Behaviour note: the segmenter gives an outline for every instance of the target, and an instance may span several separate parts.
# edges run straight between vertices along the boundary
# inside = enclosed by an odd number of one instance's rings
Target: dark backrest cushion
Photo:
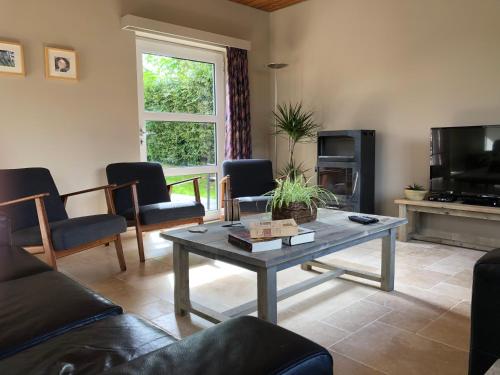
[[[117,163],[108,165],[106,168],[107,179],[109,184],[115,184],[119,185],[136,180],[140,182],[137,186],[139,206],[170,201],[169,195],[167,189],[165,176],[161,165],[157,163],[141,162],[134,162],[132,163]],[[114,197],[114,201],[116,208],[118,214],[123,213],[133,207],[130,188],[126,188],[115,191]]]
[[[272,164],[270,160],[258,159],[249,159],[247,160],[232,160],[224,161],[222,168],[224,176],[230,175],[231,190],[233,198],[252,196],[258,196],[266,193],[274,189],[275,185],[273,177]]]
[[[49,222],[69,219],[53,179],[49,171],[44,168],[24,168],[22,169],[12,169],[0,170],[0,202],[12,200],[32,195],[44,193],[49,193],[50,195],[44,198],[45,205]],[[3,214],[10,218],[13,231],[38,225],[38,219],[34,200],[27,202],[7,207],[0,208],[0,214]]]

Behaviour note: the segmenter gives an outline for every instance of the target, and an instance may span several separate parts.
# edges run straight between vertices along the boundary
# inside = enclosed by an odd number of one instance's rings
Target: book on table
[[[279,238],[252,238],[248,229],[242,228],[236,228],[229,231],[228,242],[244,250],[251,252],[258,252],[274,250],[282,248],[282,239],[278,237]]]
[[[249,223],[249,229],[251,238],[266,238],[279,237],[294,236],[298,234],[298,227],[294,219],[286,219],[284,220],[253,221]]]
[[[283,237],[282,240],[285,245],[292,246],[307,243],[314,242],[315,238],[315,231],[307,228],[302,227],[298,227],[298,234],[293,236],[291,236]]]

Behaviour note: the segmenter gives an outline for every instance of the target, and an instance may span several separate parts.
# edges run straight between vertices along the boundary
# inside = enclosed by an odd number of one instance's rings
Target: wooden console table
[[[481,206],[458,203],[437,202],[431,201],[414,201],[403,199],[398,199],[394,201],[399,207],[399,217],[409,219],[408,224],[399,227],[398,239],[403,242],[413,239],[425,241],[470,248],[478,250],[484,250],[488,251],[500,246],[493,241],[486,241],[482,238],[471,235],[466,237],[463,234],[450,232],[448,238],[443,238],[431,236],[427,236],[419,233],[419,214],[424,213],[462,217],[494,221],[500,221],[500,208],[494,207]],[[500,238],[496,241],[500,243]]]

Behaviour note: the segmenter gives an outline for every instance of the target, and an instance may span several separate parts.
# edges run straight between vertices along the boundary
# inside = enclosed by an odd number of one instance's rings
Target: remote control
[[[349,220],[365,225],[371,224],[379,222],[379,220],[378,219],[366,216],[348,216]]]

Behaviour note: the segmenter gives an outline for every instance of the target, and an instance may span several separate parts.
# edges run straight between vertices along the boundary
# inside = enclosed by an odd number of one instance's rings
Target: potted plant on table
[[[313,121],[313,112],[304,110],[301,102],[295,105],[291,104],[279,105],[274,113],[275,121],[275,135],[284,135],[288,136],[289,159],[285,167],[280,171],[280,175],[284,177],[288,176],[294,180],[305,173],[301,164],[297,164],[294,159],[294,154],[296,143],[307,143],[314,142],[317,137],[317,132],[320,126]]]
[[[422,186],[415,183],[407,186],[404,191],[405,197],[410,200],[415,201],[420,201],[424,200],[426,195],[428,191]]]
[[[310,186],[304,178],[293,178],[289,176],[276,181],[277,187],[273,190],[265,195],[272,196],[267,206],[271,208],[272,214],[272,220],[290,219],[291,218],[295,219],[296,223],[300,224],[316,220],[318,207],[323,207],[327,204],[333,201],[337,201],[336,197],[333,193],[315,185]]]

